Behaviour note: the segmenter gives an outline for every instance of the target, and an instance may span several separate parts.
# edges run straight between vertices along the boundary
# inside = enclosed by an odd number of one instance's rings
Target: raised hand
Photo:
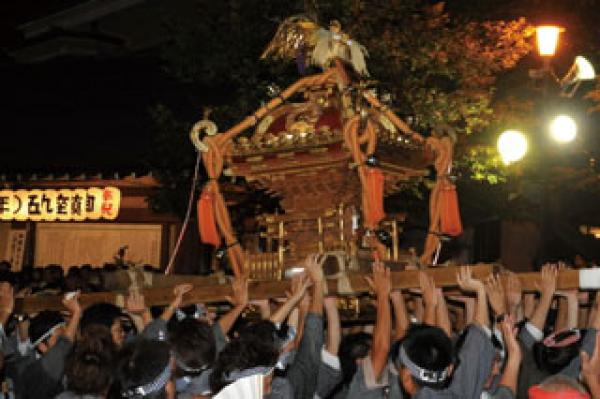
[[[324,280],[324,276],[321,263],[319,254],[310,254],[305,260],[305,269],[309,277],[314,284],[321,284]]]
[[[547,296],[553,296],[556,290],[557,282],[558,271],[556,265],[550,264],[545,264],[541,270],[541,279],[540,284],[536,283],[536,288],[542,295]]]
[[[505,296],[504,289],[500,280],[496,275],[490,275],[486,280],[484,284],[489,302],[492,309],[497,316],[502,315],[506,313],[506,301]]]
[[[174,298],[171,304],[173,307],[178,308],[181,306],[183,300],[183,296],[194,288],[192,284],[180,284],[175,286],[173,291],[174,297]]]
[[[232,295],[226,297],[227,301],[231,303],[235,307],[246,307],[249,301],[248,290],[248,278],[245,276],[241,276],[234,279],[232,283]]]
[[[501,330],[503,335],[504,341],[509,359],[517,363],[521,363],[522,355],[521,347],[517,340],[517,335],[518,331],[514,325],[514,320],[510,317],[506,317],[503,321],[501,325]]]
[[[165,309],[161,315],[160,318],[166,321],[170,320],[173,315],[178,308],[181,307],[183,300],[183,296],[194,288],[192,284],[179,284],[174,287],[173,292],[174,297],[170,304]]]
[[[469,292],[476,292],[480,290],[484,289],[484,284],[479,280],[472,278],[472,269],[468,266],[461,266],[458,274],[457,272],[457,282],[462,291]]]
[[[69,321],[65,329],[64,335],[70,340],[74,342],[77,332],[81,315],[81,307],[79,302],[80,292],[76,290],[76,292],[66,294],[62,302],[63,306],[67,309],[71,316]]]
[[[287,294],[288,298],[270,317],[271,321],[277,324],[283,323],[283,322],[288,316],[292,310],[302,299],[305,296],[307,289],[310,285],[309,279],[304,275],[297,275],[292,278],[290,285],[290,290]],[[321,312],[322,312],[323,303],[322,302],[318,305]],[[317,286],[320,288],[321,298],[323,290],[321,286]]]
[[[80,293],[81,292],[77,291],[76,292],[68,294],[65,295],[62,302],[63,305],[71,315],[79,315],[81,312],[81,308],[79,302]]]
[[[387,299],[391,291],[391,273],[389,268],[385,267],[383,263],[379,262],[373,262],[373,268],[372,277],[364,277],[371,288],[371,290],[378,296],[385,296]]]
[[[292,299],[297,302],[301,300],[305,295],[307,290],[311,283],[311,281],[304,275],[297,275],[292,278],[290,286],[290,290],[287,294],[288,298]]]
[[[434,281],[432,277],[428,276],[425,272],[419,270],[419,282],[422,293],[422,295],[425,306],[429,306],[433,307],[437,306],[437,301],[436,286]]]
[[[499,385],[509,388],[514,395],[517,391],[518,377],[522,356],[521,348],[516,338],[517,331],[514,327],[514,323],[512,317],[506,317],[501,326],[505,345],[508,355],[504,370]]]
[[[131,314],[136,314],[138,315],[144,313],[147,309],[144,296],[136,289],[131,290],[127,298],[126,297],[125,309]]]
[[[520,280],[515,273],[509,271],[508,276],[506,294],[507,306],[511,309],[517,308],[521,304],[522,300],[522,285]]]
[[[476,293],[477,297],[477,303],[474,320],[475,323],[483,327],[489,327],[489,315],[486,294],[484,284],[479,280],[472,278],[472,269],[468,266],[462,266],[457,276],[457,283],[462,290],[466,292]]]

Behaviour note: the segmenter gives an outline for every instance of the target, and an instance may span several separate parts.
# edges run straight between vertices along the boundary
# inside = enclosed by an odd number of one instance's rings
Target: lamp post
[[[567,101],[572,98],[582,81],[594,79],[595,75],[594,67],[588,60],[581,56],[577,56],[568,72],[562,78],[558,78],[554,72],[551,63],[552,58],[556,55],[559,44],[560,34],[565,29],[554,25],[541,25],[536,28],[536,37],[537,51],[542,62],[542,67],[538,69],[533,69],[529,71],[530,78],[536,83],[534,87],[541,92],[536,103],[537,113],[537,133],[530,132],[529,139],[535,143],[535,149],[539,158],[536,164],[538,168],[537,173],[539,185],[539,219],[538,217],[541,241],[540,248],[540,261],[548,261],[548,255],[547,251],[550,237],[548,207],[550,198],[549,187],[551,152],[557,149],[551,143],[550,138],[559,145],[565,145],[573,142],[577,135],[578,128],[575,119],[562,111],[555,115],[550,115],[549,111],[554,108],[549,102],[555,103]],[[509,130],[502,133],[498,138],[497,147],[503,161],[507,165],[520,160],[527,152],[527,137],[518,131]],[[549,115],[553,120],[544,121]]]
[[[542,110],[545,111],[547,107],[548,83],[552,79],[551,60],[554,56],[558,47],[559,36],[561,31],[560,27],[552,25],[541,25],[536,28],[536,41],[538,52],[543,62],[543,66],[541,72],[542,88]],[[548,219],[547,215],[548,203],[547,199],[548,195],[548,166],[545,159],[547,151],[542,150],[542,157],[539,165],[540,169],[540,212],[539,216],[540,224],[540,245],[539,256],[542,263],[547,261],[547,241],[549,237],[548,230]],[[543,149],[547,146],[546,141],[542,139],[539,146]],[[543,116],[545,112],[540,112]],[[542,128],[542,133],[546,130]]]

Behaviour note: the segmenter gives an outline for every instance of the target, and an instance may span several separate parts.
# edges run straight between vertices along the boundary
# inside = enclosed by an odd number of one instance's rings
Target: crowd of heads
[[[14,286],[16,291],[27,289],[36,294],[55,294],[65,292],[79,291],[84,293],[95,292],[103,292],[108,290],[105,284],[106,276],[121,270],[127,270],[130,266],[123,264],[108,263],[101,267],[94,267],[88,264],[80,265],[72,265],[67,268],[62,265],[52,264],[42,267],[34,267],[26,264],[17,271],[12,270],[11,263],[7,261],[0,261],[0,280],[9,282]],[[138,269],[151,273],[159,273],[158,269],[151,265],[144,265]]]

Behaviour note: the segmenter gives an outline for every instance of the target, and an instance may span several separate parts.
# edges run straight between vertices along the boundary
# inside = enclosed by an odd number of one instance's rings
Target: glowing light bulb
[[[507,130],[502,133],[499,138],[497,144],[497,148],[503,161],[507,165],[523,158],[528,149],[528,144],[527,139],[524,134],[516,130]]]

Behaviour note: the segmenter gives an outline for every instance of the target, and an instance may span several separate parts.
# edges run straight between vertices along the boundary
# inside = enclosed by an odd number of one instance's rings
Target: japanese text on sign
[[[52,190],[0,190],[0,221],[23,221],[27,220],[36,221],[76,221],[105,219],[110,220],[116,219],[119,212],[121,196],[120,190],[114,187],[101,188]]]

